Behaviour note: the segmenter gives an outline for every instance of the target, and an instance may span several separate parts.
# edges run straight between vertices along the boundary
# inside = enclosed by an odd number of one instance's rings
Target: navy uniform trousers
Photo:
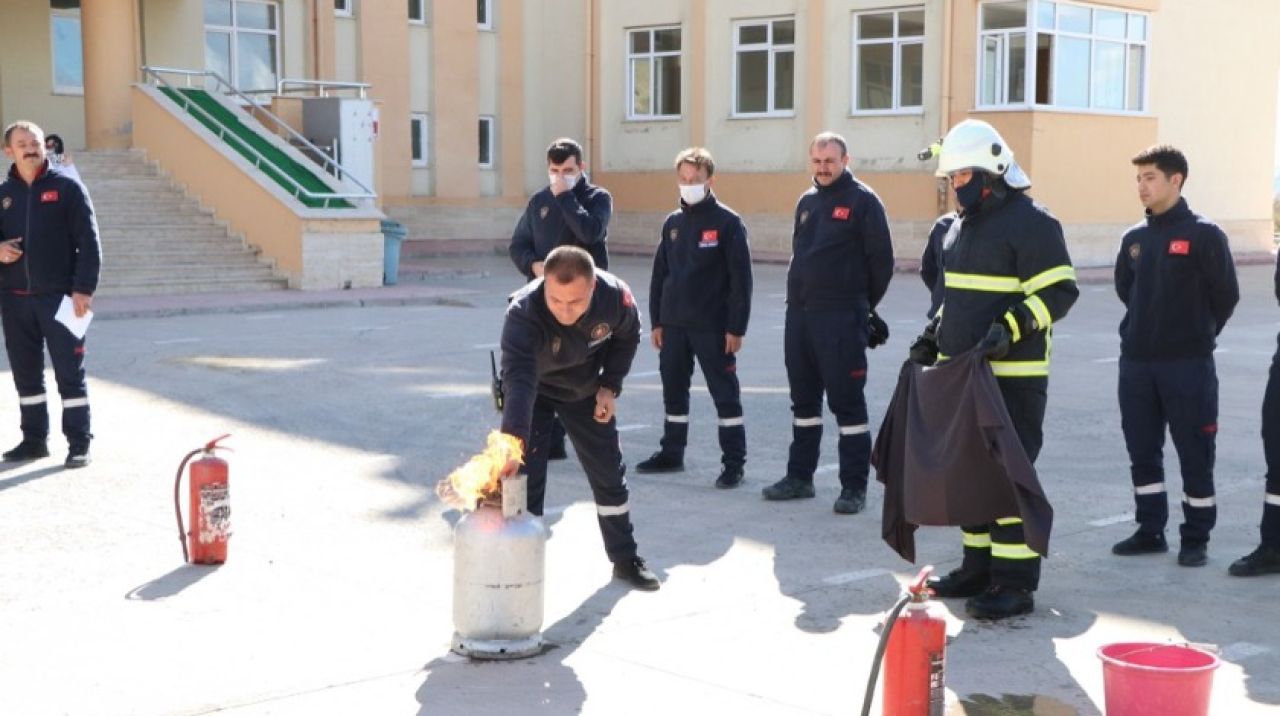
[[[962,569],[978,573],[989,573],[991,584],[1035,591],[1038,587],[1042,558],[1026,545],[1022,519],[1017,517],[1007,517],[988,524],[961,527],[964,550]],[[1043,443],[1043,420],[1047,402],[1047,377],[999,377],[996,381],[1020,443],[1033,466]]]
[[[1167,425],[1179,459],[1184,495],[1182,502],[1184,521],[1180,528],[1182,545],[1202,545],[1207,543],[1217,515],[1213,478],[1218,408],[1218,383],[1214,361],[1211,356],[1203,358],[1151,361],[1120,358],[1118,390],[1123,431],[1131,462],[1131,475],[1135,493],[1136,519],[1140,530],[1150,533],[1162,533],[1168,520],[1168,500],[1163,465],[1163,449]]]
[[[23,440],[43,443],[48,439],[49,423],[44,376],[44,351],[47,344],[62,405],[62,430],[71,446],[86,446],[90,440],[90,415],[84,364],[85,344],[54,318],[63,296],[59,294],[22,294],[6,292],[0,298],[0,323],[3,327],[6,349],[19,399]]]
[[[615,417],[606,423],[598,423],[594,417],[596,403],[594,395],[580,401],[570,402],[554,401],[539,395],[535,402],[528,452],[525,457],[528,480],[528,510],[539,517],[543,514],[547,472],[547,457],[555,417],[560,419],[585,471],[596,505],[598,521],[607,555],[611,561],[616,562],[634,558],[637,553],[629,511],[629,495],[624,473]]]
[[[1261,525],[1261,543],[1280,550],[1280,335],[1277,335],[1277,351],[1274,355],[1265,392],[1262,408],[1262,434],[1266,467],[1266,488],[1263,517]]]
[[[854,310],[810,311],[788,305],[785,321],[784,354],[793,411],[793,435],[787,467],[787,477],[812,482],[819,458],[822,433],[822,398],[825,390],[828,405],[836,418],[839,430],[839,477],[842,488],[866,489],[872,443],[864,394],[867,370],[866,351],[867,312]]]
[[[739,382],[736,373],[736,355],[725,352],[725,332],[690,330],[679,327],[663,327],[663,338],[659,356],[665,412],[664,431],[660,446],[664,453],[682,457],[687,443],[691,379],[695,358],[700,365],[718,414],[718,435],[723,465],[727,467],[743,467],[746,457],[746,440]]]

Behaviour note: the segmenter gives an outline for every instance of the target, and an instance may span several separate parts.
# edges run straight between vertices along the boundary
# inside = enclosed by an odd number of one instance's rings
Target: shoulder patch
[[[804,224],[807,220],[809,216],[810,212],[807,210],[802,210],[799,216],[799,223]]]
[[[623,306],[629,308],[633,306],[635,302],[632,292],[626,283],[619,279],[618,284],[622,294],[621,299]]]
[[[1140,243],[1136,241],[1130,245],[1128,249],[1128,254],[1131,260],[1138,260],[1141,254],[1141,247]]]
[[[550,207],[548,206],[543,206],[540,210],[540,218],[545,220],[548,215]]]
[[[0,210],[7,210],[12,204],[12,198],[6,195],[0,202]]]
[[[673,241],[677,240],[679,233],[678,229],[672,228],[669,232],[668,237],[669,235],[669,240]]]

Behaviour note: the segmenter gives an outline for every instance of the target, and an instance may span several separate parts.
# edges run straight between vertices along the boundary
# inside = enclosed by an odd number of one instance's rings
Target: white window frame
[[[1151,13],[1098,4],[1060,0],[1048,0],[1056,3],[1054,28],[1039,27],[1039,5],[1046,0],[1026,0],[1027,20],[1024,27],[993,30],[982,30],[982,7],[1001,0],[981,0],[978,9],[978,39],[975,55],[975,109],[982,111],[1023,111],[1030,110],[1088,114],[1138,116],[1149,116],[1151,39],[1153,18]],[[1089,40],[1088,99],[1090,105],[1081,107],[1038,103],[1036,98],[1037,54],[1038,34]],[[1130,87],[1130,47],[1143,47],[1141,73],[1141,108],[1136,110],[1097,107],[1093,105],[1095,79],[1093,70],[1094,48],[1097,41],[1116,43],[1124,47],[1125,66],[1122,72],[1124,79],[1122,95],[1127,103]],[[1058,30],[1057,16],[1063,6],[1081,7],[1095,12],[1099,10],[1124,13],[1127,23],[1132,15],[1144,18],[1145,30],[1143,39],[1118,38],[1099,35],[1096,28],[1097,18],[1095,13],[1089,33]],[[1007,103],[1007,84],[1009,68],[1009,35],[1024,34],[1026,45],[1026,65],[1023,103]],[[997,71],[1000,84],[994,105],[983,103],[983,51],[986,37],[1000,36],[1000,65]],[[1049,79],[1051,98],[1055,95],[1052,75]]]
[[[488,141],[488,162],[483,162],[478,155],[478,166],[481,168],[492,168],[495,164],[494,160],[495,152],[495,137],[494,133],[495,119],[493,115],[480,115],[477,127],[487,125],[487,130],[486,134]]]
[[[428,140],[429,136],[429,119],[426,113],[412,112],[410,116],[410,124],[411,140],[410,144],[411,156],[411,166],[416,168],[421,167],[428,167],[430,156]],[[413,140],[416,135],[421,156],[416,157],[412,156]]]
[[[493,0],[478,0],[478,14],[479,8],[483,7],[484,20],[482,21],[477,16],[477,29],[484,31],[493,31],[495,23],[494,20],[494,4]]]
[[[416,10],[417,17],[415,17],[413,10],[410,10],[408,20],[410,24],[417,25],[426,25],[426,0],[409,0],[410,3]]]
[[[679,25],[664,25],[626,29],[626,59],[625,68],[626,74],[625,85],[626,119],[632,121],[668,121],[681,119],[683,109],[683,76],[684,72],[683,51],[684,45],[683,28]],[[658,114],[652,111],[648,114],[639,114],[634,112],[634,72],[632,66],[636,60],[646,59],[650,61],[649,69],[650,75],[650,109],[656,108],[657,88],[657,79],[656,60],[661,57],[674,57],[681,57],[681,111],[674,114]],[[672,51],[657,51],[655,41],[657,31],[677,30],[680,34],[680,50]],[[632,36],[636,33],[647,33],[649,37],[649,51],[638,53],[632,51]]]
[[[335,0],[335,8],[334,13],[336,17],[342,17],[349,18],[354,17],[354,4],[357,0]]]
[[[241,90],[275,89],[275,87],[267,88],[244,88],[239,86],[238,47],[239,35],[244,34],[274,36],[274,72],[277,80],[281,77],[282,61],[282,34],[283,10],[282,3],[275,0],[231,0],[231,26],[204,24],[203,33],[216,32],[230,35],[229,77],[224,78],[234,87]],[[237,21],[238,8],[241,3],[270,6],[274,9],[275,30],[268,30],[239,27]]]
[[[792,51],[794,69],[797,58],[795,41],[789,44],[774,44],[773,39],[773,23],[782,20],[792,20],[794,31],[798,33],[799,28],[794,15],[777,16],[734,21],[732,25],[732,53],[731,60],[732,68],[730,117],[750,119],[755,118],[789,118],[795,116],[795,108],[780,110],[774,107],[776,88],[776,73],[775,60],[778,52]],[[768,50],[767,79],[766,83],[767,109],[762,112],[738,112],[738,54],[744,51],[758,51],[763,49]],[[743,45],[739,42],[740,28],[755,25],[764,25],[767,29],[767,42]],[[793,106],[798,77],[793,72]]]
[[[851,30],[852,40],[852,78],[850,102],[850,115],[857,116],[923,114],[923,95],[921,105],[909,105],[905,106],[901,104],[902,48],[907,45],[920,45],[923,54],[925,35],[903,36],[899,34],[899,22],[901,13],[925,11],[925,6],[919,5],[890,9],[854,12]],[[893,48],[892,97],[891,107],[882,109],[862,109],[857,106],[859,94],[859,83],[861,76],[861,69],[859,61],[859,50],[863,45],[891,44]],[[860,18],[865,16],[893,14],[893,34],[892,38],[859,39],[858,34]],[[923,83],[923,64],[921,79]]]
[[[78,23],[82,22],[80,8],[50,8],[50,65],[52,93],[56,95],[84,96],[83,77],[84,67],[82,50],[81,71],[82,84],[78,86],[61,85],[57,84],[57,70],[54,21],[54,17],[73,18]]]

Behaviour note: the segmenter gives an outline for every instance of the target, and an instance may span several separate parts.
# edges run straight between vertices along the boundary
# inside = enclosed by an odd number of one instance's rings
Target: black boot
[[[46,457],[50,455],[46,441],[41,441],[25,439],[12,449],[3,453],[2,457],[4,462],[17,462],[28,461]]]
[[[1162,532],[1156,533],[1146,532],[1140,529],[1131,536],[1113,545],[1111,553],[1121,556],[1132,556],[1145,554],[1166,553],[1168,549],[1167,542]]]
[[[974,618],[988,620],[998,620],[1032,612],[1034,608],[1034,600],[1030,591],[1022,588],[993,585],[981,594],[968,600],[965,606],[967,613]]]
[[[865,490],[854,488],[843,488],[839,496],[834,503],[833,508],[834,512],[838,514],[858,514],[865,508]]]
[[[638,473],[666,473],[683,471],[684,467],[682,456],[676,455],[659,450],[646,459],[638,463],[636,467]]]
[[[978,595],[988,588],[990,581],[990,573],[967,570],[962,566],[942,577],[929,579],[927,585],[938,598],[966,598]]]
[[[1232,576],[1245,577],[1269,574],[1280,574],[1280,549],[1266,545],[1260,545],[1255,551],[1233,562],[1228,569],[1228,573]]]
[[[736,488],[742,483],[744,476],[744,471],[742,466],[732,465],[725,465],[715,483],[717,488],[726,489]]]
[[[764,488],[762,492],[764,498],[771,501],[788,500],[802,498],[812,498],[816,495],[812,482],[788,476],[777,482]]]
[[[646,591],[657,591],[660,587],[660,582],[656,575],[648,568],[644,560],[638,556],[614,563],[613,576],[629,583],[635,588]]]
[[[1177,561],[1180,566],[1189,567],[1198,567],[1207,565],[1207,545],[1203,543],[1195,544],[1183,544],[1180,548]]]

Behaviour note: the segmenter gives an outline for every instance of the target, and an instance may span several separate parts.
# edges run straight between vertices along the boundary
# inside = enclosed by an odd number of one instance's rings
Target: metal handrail
[[[358,99],[366,99],[366,92],[372,85],[368,83],[283,78],[277,81],[276,93],[280,95],[286,94],[292,91],[311,89],[318,90],[318,97],[327,97],[328,90],[346,90],[353,89],[358,90]]]
[[[331,167],[342,177],[354,183],[364,193],[314,192],[305,188],[286,172],[275,165],[253,146],[234,134],[227,132],[225,127],[204,109],[177,92],[184,110],[198,113],[217,127],[219,140],[227,141],[234,139],[235,143],[253,155],[255,168],[261,170],[264,163],[273,168],[292,185],[295,198],[305,197],[316,201],[339,199],[363,200],[376,198],[376,194],[315,145],[274,114],[214,72],[150,66],[143,66],[142,71],[161,86],[177,90],[160,73],[174,74],[184,77],[187,87],[192,87],[192,78],[211,78],[221,87],[225,87],[229,93],[239,97],[253,107],[255,111],[269,118],[305,147],[312,150],[326,168]]]

